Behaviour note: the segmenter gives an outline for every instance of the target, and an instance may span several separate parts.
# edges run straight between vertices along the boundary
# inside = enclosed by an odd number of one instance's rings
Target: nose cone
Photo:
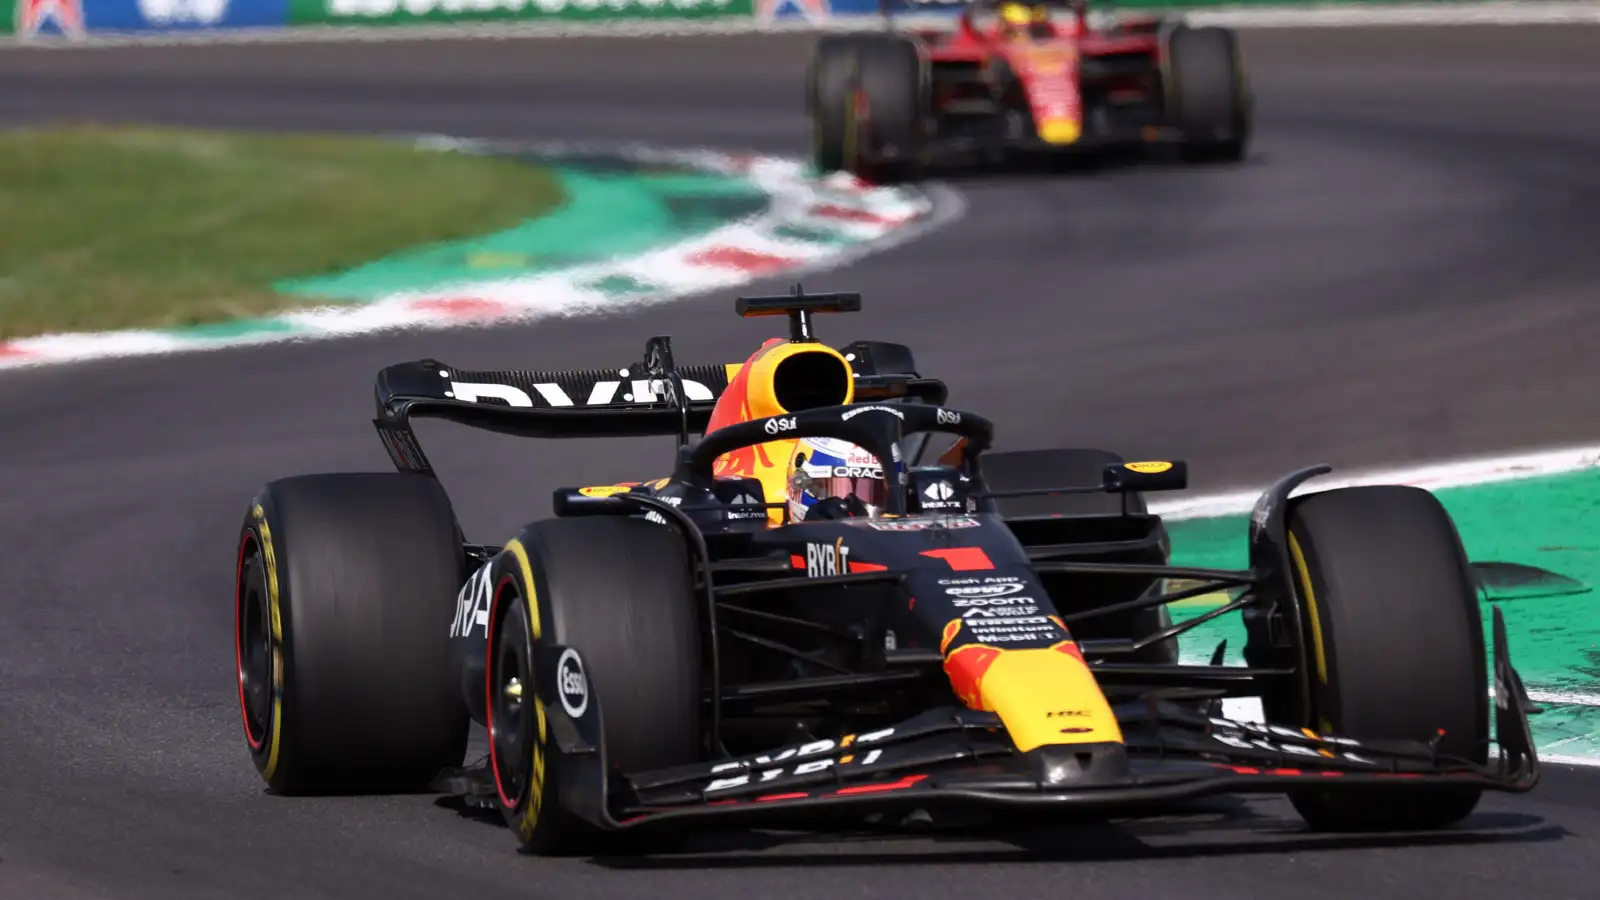
[[[948,651],[944,667],[957,696],[973,708],[993,711],[999,716],[1017,749],[1023,752],[1050,745],[1081,746],[1122,743],[1122,735],[1114,714],[1074,641],[1066,640],[1048,648],[1006,650],[981,644],[967,644]]]
[[[1102,785],[1126,781],[1130,774],[1128,756],[1123,743],[1107,743],[1042,746],[1022,754],[1030,772],[1042,787],[1069,787]]]
[[[1071,119],[1063,118],[1044,122],[1039,131],[1040,136],[1045,142],[1056,145],[1068,145],[1076,142],[1081,137],[1081,128],[1078,122]]]

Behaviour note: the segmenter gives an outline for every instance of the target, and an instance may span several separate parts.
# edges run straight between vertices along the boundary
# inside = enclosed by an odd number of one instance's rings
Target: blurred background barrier
[[[532,21],[548,20],[578,22],[629,21],[749,18],[753,15],[752,0],[289,0],[289,25],[388,24],[445,24],[461,22]]]
[[[454,33],[467,29],[482,37],[513,37],[533,31],[657,34],[764,30],[849,30],[878,27],[881,0],[0,0],[0,40],[44,43],[86,38],[137,40],[234,36],[246,40],[344,39],[352,27],[363,27],[362,37],[401,36],[432,37],[412,30],[423,26]],[[1483,22],[1600,21],[1600,4],[1593,0],[1119,0],[1095,3],[1096,15],[1126,11],[1192,12],[1209,24],[1286,25]],[[937,27],[952,20],[965,0],[888,0],[896,16],[909,24]],[[412,26],[390,32],[389,26]]]
[[[289,0],[0,0],[0,34],[14,31],[18,37],[78,37],[101,32],[126,33],[251,28],[281,28],[288,23]]]
[[[458,23],[628,23],[634,26],[697,20],[751,20],[754,14],[753,0],[0,0],[0,33],[27,40],[166,33],[274,29],[298,26],[448,25]]]
[[[1453,9],[1462,11],[1512,7],[1534,7],[1589,6],[1584,0],[1557,0],[1553,3],[1544,3],[1497,0],[1117,0],[1106,2],[1091,1],[1091,10],[1102,13],[1149,11],[1236,11],[1247,14],[1253,11],[1281,10],[1369,10],[1373,12],[1448,12]],[[880,0],[753,0],[755,21],[764,24],[785,24],[807,22],[818,25],[844,20],[873,18],[880,15]],[[910,20],[953,19],[966,0],[888,0],[896,17]]]

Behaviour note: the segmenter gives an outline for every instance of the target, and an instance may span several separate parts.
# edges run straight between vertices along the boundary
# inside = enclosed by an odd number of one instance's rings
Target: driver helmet
[[[1043,7],[1027,3],[1005,2],[1000,5],[1000,13],[1005,22],[1016,27],[1026,27],[1033,23],[1047,19],[1048,11]]]
[[[817,518],[832,518],[841,515],[875,517],[885,508],[889,486],[882,465],[874,456],[861,447],[838,439],[813,437],[799,439],[796,443],[789,476],[788,503],[792,521],[802,521],[811,513]]]

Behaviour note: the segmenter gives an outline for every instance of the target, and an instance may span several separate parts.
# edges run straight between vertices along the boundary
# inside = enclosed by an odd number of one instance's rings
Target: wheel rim
[[[236,662],[242,713],[248,742],[253,751],[261,750],[269,730],[272,700],[270,607],[265,584],[265,573],[259,549],[247,538],[241,550],[241,573],[236,602]]]
[[[491,766],[500,800],[507,809],[517,809],[526,795],[528,774],[526,770],[534,715],[532,708],[535,698],[526,628],[516,605],[519,599],[513,596],[503,622],[496,623],[491,619],[491,628],[500,632],[490,637],[491,669],[488,680],[490,695],[488,699]]]

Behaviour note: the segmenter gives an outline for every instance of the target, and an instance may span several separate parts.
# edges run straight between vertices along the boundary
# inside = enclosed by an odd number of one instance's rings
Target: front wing
[[[763,755],[648,772],[614,773],[606,763],[597,696],[579,718],[569,718],[557,703],[549,703],[552,750],[563,758],[554,799],[571,812],[605,830],[636,830],[706,820],[708,824],[799,826],[819,819],[915,809],[1011,809],[1084,810],[1131,816],[1144,806],[1222,793],[1282,793],[1310,787],[1325,791],[1372,786],[1428,788],[1448,784],[1525,793],[1539,782],[1539,764],[1527,718],[1531,705],[1507,654],[1503,620],[1496,608],[1494,625],[1495,739],[1499,751],[1485,764],[1440,755],[1432,742],[1368,741],[1222,718],[1156,695],[1115,707],[1125,743],[1046,746],[1025,754],[1015,751],[995,714],[961,708],[935,709],[879,731],[785,747]],[[478,793],[456,778],[448,789],[467,794]]]

